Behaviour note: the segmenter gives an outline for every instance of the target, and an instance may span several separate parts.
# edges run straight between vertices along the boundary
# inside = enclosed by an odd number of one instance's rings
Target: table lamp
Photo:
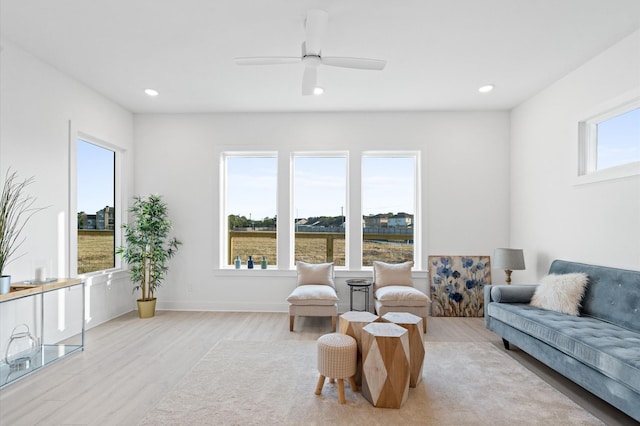
[[[525,270],[525,265],[524,258],[522,249],[498,248],[494,250],[493,267],[497,269],[504,269],[506,276],[506,283],[511,284],[511,274],[513,270]]]

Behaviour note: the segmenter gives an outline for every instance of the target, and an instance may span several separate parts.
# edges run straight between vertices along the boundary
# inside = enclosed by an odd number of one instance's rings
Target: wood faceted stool
[[[355,380],[357,385],[362,385],[362,346],[361,335],[363,327],[371,323],[379,320],[379,317],[369,312],[357,311],[350,311],[340,315],[339,326],[339,332],[353,337],[357,343],[357,359]]]
[[[353,391],[357,391],[357,386],[355,382],[357,343],[353,337],[339,333],[330,333],[320,337],[317,342],[317,363],[320,376],[316,388],[315,394],[320,395],[326,378],[337,379],[338,383],[339,404],[345,404],[344,383],[344,379],[348,379],[351,387]]]
[[[410,354],[410,381],[409,386],[415,388],[422,379],[422,375],[425,353],[424,344],[421,331],[422,325],[422,318],[410,313],[390,312],[382,316],[382,320],[399,325],[407,330],[408,334]]]
[[[410,373],[410,352],[408,336],[408,331],[404,328],[392,323],[374,322],[362,328],[362,345],[363,349],[362,358],[363,369],[362,388],[362,394],[374,407],[393,408],[401,408],[408,396]]]

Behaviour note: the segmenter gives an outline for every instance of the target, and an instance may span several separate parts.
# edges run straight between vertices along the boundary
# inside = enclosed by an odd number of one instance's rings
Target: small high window
[[[596,170],[600,170],[630,163],[640,161],[640,108],[637,108],[620,114],[596,124],[596,137],[597,143]]]
[[[579,169],[579,175],[583,181],[603,180],[640,174],[640,99],[636,98],[631,101],[627,101],[593,116],[579,123],[580,132]]]

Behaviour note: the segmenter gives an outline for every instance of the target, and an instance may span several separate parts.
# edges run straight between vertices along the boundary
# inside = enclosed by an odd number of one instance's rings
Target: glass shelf
[[[8,294],[0,295],[0,307],[4,307],[6,303],[34,298],[34,309],[40,312],[36,321],[39,325],[39,335],[35,336],[39,344],[34,349],[23,352],[15,356],[18,361],[11,364],[6,363],[4,357],[0,360],[0,389],[75,352],[84,350],[85,327],[84,314],[85,287],[83,281],[79,279],[71,279],[61,278],[59,279],[49,279],[41,283],[23,282],[12,285],[12,291]],[[47,320],[45,313],[45,295],[69,289],[81,285],[81,306],[77,313],[81,320],[81,328],[78,334],[64,339],[64,343],[47,343],[47,336],[44,336],[45,324]]]
[[[48,365],[61,359],[72,353],[83,349],[82,345],[54,344],[56,345],[42,345],[35,350],[29,353],[25,353],[18,357],[21,361],[12,366],[3,361],[0,362],[0,388],[16,380],[32,373],[43,367]]]

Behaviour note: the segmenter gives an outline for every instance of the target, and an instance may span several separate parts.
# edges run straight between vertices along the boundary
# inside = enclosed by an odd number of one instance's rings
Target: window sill
[[[114,268],[109,270],[97,271],[78,275],[78,279],[79,278],[86,282],[88,286],[111,282],[112,280],[125,279],[129,278],[128,270],[119,268]]]
[[[289,270],[279,269],[272,267],[265,270],[260,268],[249,269],[245,268],[239,269],[230,268],[216,269],[214,272],[215,276],[226,277],[262,277],[266,276],[273,277],[295,277],[297,272],[293,269]],[[368,269],[356,270],[336,269],[334,274],[337,279],[361,278],[366,277],[371,278],[373,269],[369,268]],[[417,270],[413,270],[412,273],[413,277],[418,279],[427,277],[429,271]]]
[[[640,162],[637,162],[628,164],[596,171],[583,175],[575,177],[574,185],[580,185],[625,178],[636,176],[640,176]]]

